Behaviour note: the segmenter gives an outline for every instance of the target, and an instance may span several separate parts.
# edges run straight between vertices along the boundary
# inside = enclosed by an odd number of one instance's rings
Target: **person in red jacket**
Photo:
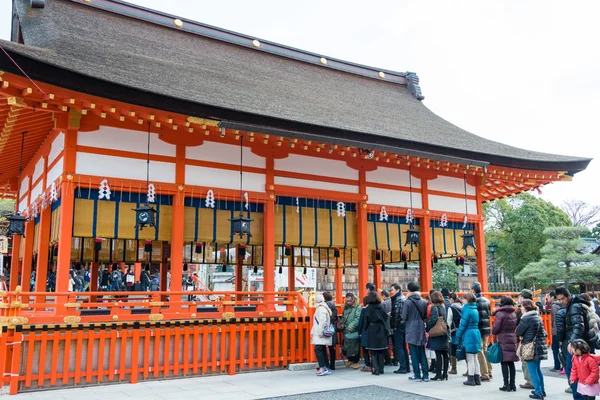
[[[577,392],[582,395],[584,400],[594,400],[596,395],[600,394],[599,371],[598,362],[600,361],[600,357],[590,354],[590,347],[584,340],[578,339],[571,343],[573,353],[571,374],[570,377],[571,384],[577,383]]]

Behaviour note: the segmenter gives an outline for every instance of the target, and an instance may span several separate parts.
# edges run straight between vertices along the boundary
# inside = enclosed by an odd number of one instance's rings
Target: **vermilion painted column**
[[[74,201],[75,185],[73,181],[73,177],[75,173],[77,138],[77,129],[68,129],[65,134],[64,141],[64,169],[65,173],[61,188],[61,202],[59,222],[59,227],[58,252],[56,274],[56,292],[67,292],[68,288],[72,240],[72,232],[74,216]],[[55,312],[59,315],[63,313],[66,299],[59,296],[55,296],[56,307]]]
[[[12,243],[11,264],[10,275],[9,290],[14,291],[19,282],[18,283],[18,278],[21,266],[20,257],[20,249],[22,237],[19,235],[13,235]]]
[[[291,254],[288,258],[288,291],[291,292],[295,291],[295,258],[294,253],[295,249],[291,247]]]
[[[239,244],[236,248],[236,252],[237,258],[235,273],[235,291],[239,292],[243,290],[243,260],[239,255]],[[237,296],[237,298],[241,300],[241,296]]]
[[[488,284],[488,280],[486,256],[486,249],[484,223],[482,206],[483,200],[479,189],[476,185],[476,201],[477,213],[479,221],[475,225],[475,229],[474,231],[477,250],[476,251],[476,259],[478,276],[478,280],[481,284],[483,292],[489,292]]]
[[[36,270],[36,275],[35,292],[46,292],[46,285],[48,269],[49,250],[49,243],[51,232],[51,224],[52,210],[50,206],[41,211],[39,225],[38,252]],[[45,296],[43,297],[36,297],[36,302],[45,302]]]
[[[340,264],[340,260],[341,257],[336,259],[336,263],[335,286],[335,303],[338,305],[343,304],[344,300],[343,287],[343,272],[342,267]],[[340,249],[340,253],[346,250],[344,249]]]
[[[26,292],[30,290],[30,280],[32,267],[33,257],[34,232],[35,232],[34,228],[35,222],[32,217],[31,221],[27,222],[25,226],[25,237],[23,257],[21,273],[21,280],[20,284],[22,288],[22,290]]]
[[[274,286],[275,250],[275,235],[274,231],[275,225],[275,196],[273,192],[274,188],[274,160],[272,156],[266,157],[266,192],[267,196],[264,206],[264,212],[263,221],[264,225],[263,248],[263,270],[264,292],[274,292]],[[265,301],[270,310],[275,307],[272,301],[272,296],[266,296]]]
[[[375,286],[377,289],[378,293],[381,288],[382,284],[382,278],[381,265],[374,261],[373,266],[373,282]],[[382,251],[381,258],[382,256],[381,262],[382,264],[385,256]],[[370,258],[373,259],[377,259],[374,257]]]
[[[367,203],[365,202],[358,203],[357,216],[357,228],[358,250],[358,273],[359,295],[360,302],[366,295],[366,284],[368,283],[369,275],[368,265],[369,259],[368,240]],[[359,170],[359,192],[366,196],[366,172],[363,170]]]
[[[433,288],[432,271],[432,239],[430,223],[431,219],[429,215],[428,188],[428,181],[422,178],[421,181],[422,205],[422,209],[425,210],[425,214],[420,225],[421,232],[420,237],[420,291],[427,292]]]
[[[170,291],[182,291],[183,263],[184,235],[185,211],[184,202],[185,196],[183,190],[179,190],[175,195],[172,210],[172,222],[171,249],[170,254],[171,266]],[[175,181],[179,188],[183,189],[185,182],[185,169],[186,147],[182,144],[176,144],[176,172]]]

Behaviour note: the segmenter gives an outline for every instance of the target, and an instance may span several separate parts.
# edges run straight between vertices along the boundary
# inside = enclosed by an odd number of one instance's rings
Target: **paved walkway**
[[[415,400],[435,399],[462,400],[468,395],[487,400],[515,398],[520,399],[528,398],[529,391],[520,389],[515,393],[505,393],[498,390],[502,380],[499,363],[494,368],[494,378],[492,382],[484,383],[479,387],[466,387],[462,383],[465,379],[461,376],[450,376],[448,382],[411,383],[406,375],[396,375],[391,372],[397,367],[386,367],[385,375],[377,376],[351,369],[339,368],[330,376],[317,377],[314,370],[299,371],[293,372],[288,370],[245,373],[233,376],[225,375],[143,382],[134,385],[128,384],[120,384],[29,393],[11,396],[11,400],[113,400],[124,399],[157,400],[170,399],[183,400],[205,398],[212,400],[230,399],[234,400],[272,398],[301,400],[322,397],[332,400],[342,399],[349,400],[371,398],[385,399],[400,398]],[[564,376],[559,377],[555,374],[549,374],[553,376],[545,376],[546,391],[553,400],[565,400],[573,398],[564,392],[568,382]],[[517,382],[523,382],[519,363],[517,367]],[[464,372],[466,368],[464,362],[460,362],[459,372]],[[325,394],[315,394],[315,392],[332,391]],[[546,361],[543,366],[547,367],[551,364]]]

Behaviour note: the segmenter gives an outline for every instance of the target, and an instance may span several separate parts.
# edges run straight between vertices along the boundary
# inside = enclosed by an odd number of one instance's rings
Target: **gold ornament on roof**
[[[175,19],[173,22],[176,27],[181,28],[183,26],[183,22],[179,19]]]
[[[257,40],[253,40],[252,44],[256,47],[260,47],[261,43]]]
[[[385,78],[385,73],[383,72],[379,72],[379,74],[378,74],[380,78]]]
[[[323,65],[327,65],[327,59],[326,59],[322,57],[321,59],[320,57],[320,61]]]

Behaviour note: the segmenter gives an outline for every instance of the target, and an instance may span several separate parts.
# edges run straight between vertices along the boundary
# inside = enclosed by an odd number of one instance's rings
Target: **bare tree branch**
[[[591,205],[581,200],[570,200],[563,202],[561,208],[570,218],[575,226],[583,226],[590,227],[594,226],[600,222],[600,206]]]

